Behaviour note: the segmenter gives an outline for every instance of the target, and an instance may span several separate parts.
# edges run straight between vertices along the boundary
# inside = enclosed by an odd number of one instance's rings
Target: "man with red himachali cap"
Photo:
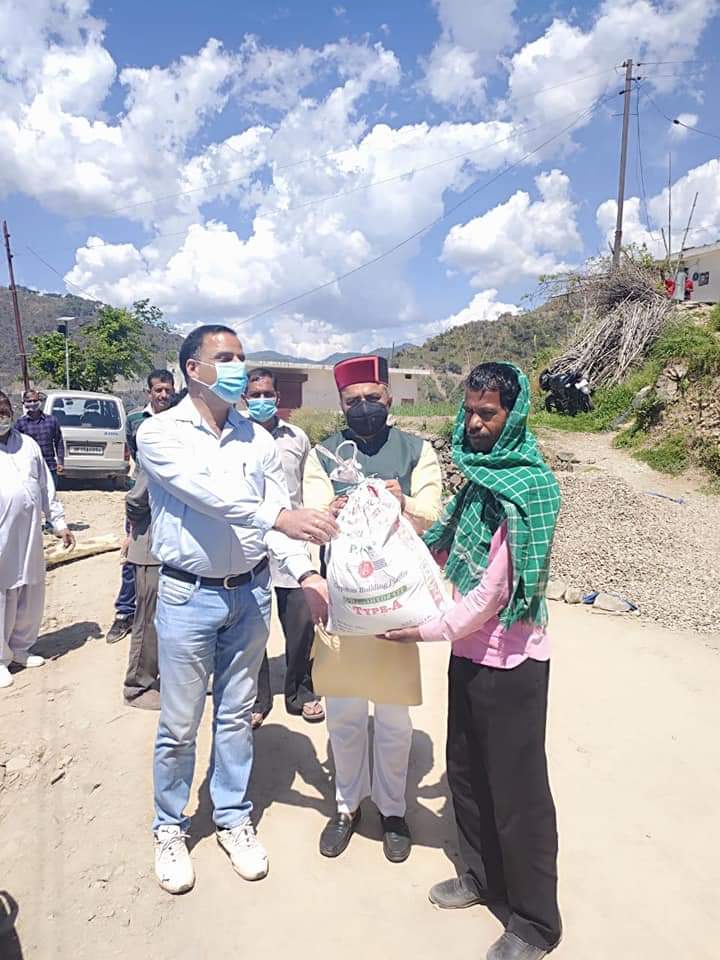
[[[345,850],[359,822],[361,802],[370,795],[381,814],[385,856],[392,862],[403,862],[411,852],[411,836],[405,820],[405,792],[412,733],[409,706],[421,703],[420,663],[416,644],[398,645],[373,636],[330,637],[318,631],[314,647],[313,683],[316,694],[325,696],[328,731],[335,762],[337,814],[325,826],[320,839],[320,853],[335,858]],[[361,356],[337,363],[334,374],[347,427],[322,443],[324,449],[334,454],[340,444],[351,439],[357,446],[357,458],[365,476],[374,476],[385,480],[387,488],[399,499],[404,514],[420,533],[439,517],[442,497],[441,469],[434,448],[427,442],[387,424],[392,401],[387,360],[378,356]],[[347,503],[347,486],[329,477],[337,464],[316,447],[308,456],[304,477],[304,506],[331,511],[336,517]],[[374,703],[374,757],[372,786],[370,780],[368,748],[368,701]]]

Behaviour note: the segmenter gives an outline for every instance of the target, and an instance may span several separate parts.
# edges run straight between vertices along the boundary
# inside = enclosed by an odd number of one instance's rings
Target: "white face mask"
[[[4,437],[8,434],[12,427],[12,418],[3,416],[0,416],[0,437]]]

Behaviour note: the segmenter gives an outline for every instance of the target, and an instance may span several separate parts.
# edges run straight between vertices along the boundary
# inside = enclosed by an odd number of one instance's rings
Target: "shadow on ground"
[[[23,952],[19,937],[15,928],[15,924],[19,910],[17,903],[7,891],[0,890],[0,957],[4,960],[23,960]]]
[[[99,624],[94,621],[81,621],[65,627],[43,634],[33,648],[33,652],[41,655],[48,659],[58,659],[66,654],[83,646],[90,640],[102,638],[103,633]]]
[[[310,736],[267,721],[256,731],[254,763],[249,792],[254,807],[253,820],[257,827],[271,805],[284,804],[315,810],[323,817],[318,825],[318,837],[325,819],[329,819],[335,811],[332,756],[328,746],[329,762],[321,762]],[[445,773],[436,783],[424,783],[434,764],[434,752],[431,738],[424,730],[414,730],[408,773],[407,794],[408,807],[407,818],[416,845],[442,850],[457,870],[459,865],[455,825]],[[215,831],[207,774],[198,791],[198,806],[192,822],[190,846],[194,846]],[[364,802],[364,815],[357,832],[366,838],[383,841],[379,813],[369,801]],[[443,799],[442,807],[437,813],[421,801]],[[297,775],[311,790],[312,796],[300,791],[294,786]],[[369,731],[372,738],[372,717]]]

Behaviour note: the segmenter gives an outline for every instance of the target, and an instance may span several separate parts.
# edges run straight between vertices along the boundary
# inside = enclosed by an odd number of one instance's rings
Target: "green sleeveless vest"
[[[333,435],[320,445],[334,454],[343,441],[352,440],[357,443],[358,451],[357,458],[366,477],[376,476],[384,480],[398,479],[403,493],[407,496],[411,496],[411,481],[412,473],[420,459],[423,447],[423,439],[393,427],[389,427],[378,437],[365,441],[357,438],[347,429]],[[336,465],[331,459],[316,450],[319,461],[329,476]],[[334,490],[338,494],[338,485],[333,481]]]

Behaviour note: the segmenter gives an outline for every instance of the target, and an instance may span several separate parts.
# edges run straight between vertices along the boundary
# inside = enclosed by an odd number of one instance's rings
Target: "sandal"
[[[325,712],[320,700],[312,700],[314,701],[309,701],[303,705],[302,714],[303,719],[310,723],[318,723],[325,720]]]
[[[251,715],[251,726],[252,730],[258,729],[263,723],[267,715],[259,712],[253,712]]]

